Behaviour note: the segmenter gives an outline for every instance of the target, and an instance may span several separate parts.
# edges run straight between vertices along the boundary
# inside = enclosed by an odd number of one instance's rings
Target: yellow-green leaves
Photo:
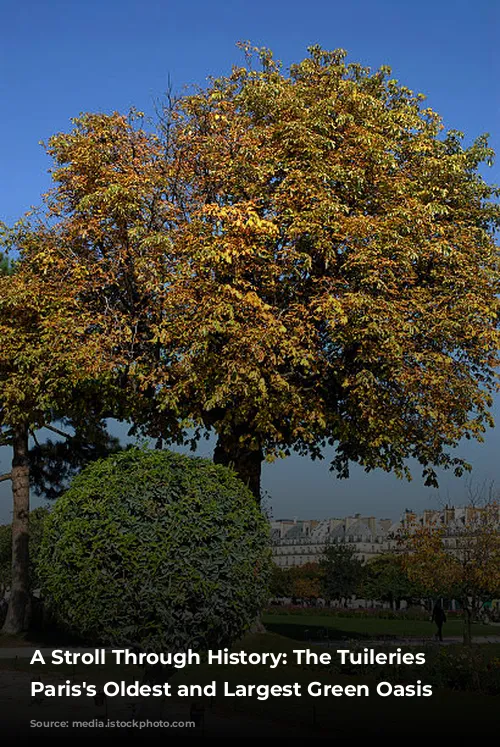
[[[490,421],[490,397],[496,386],[499,275],[494,233],[500,215],[493,193],[476,168],[493,156],[484,137],[465,149],[458,133],[443,134],[438,114],[422,107],[422,97],[390,78],[389,68],[373,72],[359,65],[345,63],[345,51],[329,52],[316,47],[287,73],[260,49],[261,69],[242,67],[166,107],[153,134],[132,118],[88,114],[76,119],[73,132],[52,137],[48,148],[55,161],[55,187],[48,200],[56,236],[24,254],[32,267],[47,268],[71,289],[79,308],[91,317],[97,362],[108,370],[121,371],[134,389],[138,419],[154,428],[174,429],[177,418],[223,432],[232,429],[271,456],[284,448],[317,454],[323,442],[338,447],[334,466],[344,475],[351,460],[405,474],[405,460],[412,456],[421,462],[431,483],[435,478],[432,466],[464,467],[448,451],[464,436],[479,438]],[[175,413],[168,424],[158,415]]]

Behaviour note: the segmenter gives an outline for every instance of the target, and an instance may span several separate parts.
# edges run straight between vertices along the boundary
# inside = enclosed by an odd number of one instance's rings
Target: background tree
[[[302,565],[290,568],[288,572],[291,577],[291,596],[297,599],[304,600],[310,603],[318,599],[322,596],[322,583],[323,573],[319,563],[314,563],[310,562]]]
[[[10,274],[13,269],[12,263],[9,259],[7,253],[0,250],[0,276]],[[11,234],[11,232],[7,226],[0,220],[0,246],[8,245]]]
[[[471,625],[483,604],[499,594],[500,590],[500,539],[499,506],[494,502],[481,507],[469,507],[463,522],[459,521],[446,527],[430,525],[410,528],[402,535],[401,540],[405,549],[404,560],[409,579],[441,596],[458,599],[464,613],[464,643],[470,644],[472,639]]]
[[[320,567],[322,574],[322,586],[323,596],[328,600],[343,602],[347,606],[348,600],[358,592],[364,575],[364,569],[361,561],[357,559],[355,549],[347,545],[328,545],[320,562]]]
[[[322,593],[322,571],[318,563],[307,563],[302,565],[282,568],[273,563],[270,589],[272,597],[288,597],[311,601],[320,598]]]
[[[270,589],[270,594],[272,598],[283,597],[288,597],[292,596],[292,576],[287,570],[273,563],[271,568]]]
[[[41,441],[33,431],[33,444],[29,451],[30,473],[30,484],[35,495],[54,500],[64,493],[73,478],[89,463],[106,457],[123,449],[119,439],[109,434],[105,422],[97,415],[87,412],[87,421],[82,423],[70,417],[61,417],[57,427],[49,424],[48,428],[60,438],[49,438]],[[84,402],[88,401],[84,392],[79,392]]]
[[[256,51],[261,67],[241,66],[196,93],[167,103],[155,135],[124,116],[85,115],[75,121],[74,131],[50,139],[56,186],[48,201],[50,218],[57,223],[58,268],[93,316],[104,345],[103,359],[111,355],[123,381],[136,388],[135,421],[159,437],[183,439],[185,425],[195,425],[194,442],[207,431],[217,433],[214,461],[233,466],[259,499],[261,462],[294,451],[320,458],[326,445],[336,449],[332,467],[345,478],[351,462],[408,475],[407,458],[421,462],[426,485],[436,484],[435,467],[452,467],[459,475],[467,465],[450,450],[464,437],[479,439],[492,420],[489,411],[497,367],[498,261],[494,237],[500,210],[478,167],[494,155],[482,136],[466,149],[458,132],[443,133],[439,115],[423,105],[423,99],[392,78],[388,67],[375,71],[345,61],[345,52],[311,47],[309,57],[284,72],[268,50]]]
[[[37,571],[37,564],[38,556],[43,534],[44,523],[48,515],[48,509],[45,507],[38,507],[30,512],[30,555],[29,586],[30,592],[40,587]],[[5,592],[10,588],[12,572],[12,528],[10,524],[0,525],[0,600],[3,599]]]
[[[403,599],[409,602],[419,595],[419,589],[415,583],[410,582],[403,562],[400,556],[393,554],[383,554],[374,558],[367,563],[365,569],[365,574],[362,585],[361,593],[364,598],[384,601],[388,602],[398,610]]]

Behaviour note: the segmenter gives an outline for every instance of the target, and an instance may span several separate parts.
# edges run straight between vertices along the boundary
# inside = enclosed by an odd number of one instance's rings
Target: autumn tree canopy
[[[195,426],[195,440],[205,431],[217,433],[215,461],[233,464],[258,497],[262,459],[297,452],[319,457],[325,445],[334,447],[333,469],[347,477],[350,462],[408,475],[407,459],[421,463],[426,484],[436,484],[435,467],[452,467],[459,473],[465,465],[450,451],[463,437],[480,439],[491,420],[489,409],[496,382],[498,263],[494,234],[500,216],[494,193],[481,177],[479,166],[493,157],[484,136],[465,148],[460,132],[444,132],[439,115],[424,106],[423,98],[392,78],[387,66],[374,72],[357,64],[347,64],[343,50],[329,52],[313,46],[308,57],[285,72],[267,51],[246,49],[247,63],[190,95],[169,101],[153,129],[133,116],[86,114],[75,120],[72,132],[53,136],[47,149],[54,160],[55,186],[48,199],[52,240],[25,259],[64,277],[81,304],[94,318],[92,333],[100,339],[102,362],[112,361],[124,388],[134,390],[134,419],[154,435],[182,439],[184,426]]]

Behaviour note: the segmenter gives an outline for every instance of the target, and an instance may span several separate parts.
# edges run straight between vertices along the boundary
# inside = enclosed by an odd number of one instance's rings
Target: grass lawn
[[[297,615],[265,614],[262,621],[268,630],[300,641],[328,639],[332,640],[355,639],[368,639],[392,637],[429,639],[433,638],[436,628],[430,621],[414,620],[396,620],[392,619],[341,617],[311,614]],[[486,636],[500,636],[500,626],[474,624],[472,628],[473,636],[477,637]],[[446,623],[443,628],[444,637],[460,637],[463,633],[463,621],[454,619]]]

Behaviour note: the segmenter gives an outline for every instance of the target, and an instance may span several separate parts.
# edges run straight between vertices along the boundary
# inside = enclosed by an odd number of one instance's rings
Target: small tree
[[[288,570],[284,569],[273,563],[271,571],[270,589],[270,593],[273,598],[280,597],[290,597],[292,594],[292,578],[290,573]]]
[[[294,598],[301,599],[310,602],[321,597],[322,593],[322,569],[318,563],[307,563],[303,565],[291,568],[288,572],[292,579],[291,586],[291,593]]]
[[[70,489],[56,503],[46,525],[39,566],[44,598],[49,608],[64,626],[89,640],[109,644],[138,646],[143,649],[164,650],[206,649],[230,644],[247,630],[267,600],[270,563],[269,525],[248,490],[232,471],[207,461],[165,451],[132,449],[88,466],[73,482]]]
[[[463,521],[455,521],[447,527],[432,525],[409,529],[400,538],[405,547],[404,562],[409,578],[431,590],[437,595],[459,599],[464,615],[464,644],[470,644],[472,639],[471,626],[482,605],[500,592],[500,539],[498,503],[493,502],[481,507],[468,506]]]
[[[328,545],[320,562],[320,566],[322,573],[322,587],[324,596],[328,600],[343,601],[346,606],[349,598],[357,592],[363,577],[364,571],[362,563],[355,555],[355,549],[347,545]]]
[[[401,558],[394,554],[382,554],[371,560],[367,565],[365,571],[365,576],[362,587],[362,593],[365,598],[386,601],[398,609],[402,600],[409,600],[417,596],[417,589],[416,584],[410,581]]]

